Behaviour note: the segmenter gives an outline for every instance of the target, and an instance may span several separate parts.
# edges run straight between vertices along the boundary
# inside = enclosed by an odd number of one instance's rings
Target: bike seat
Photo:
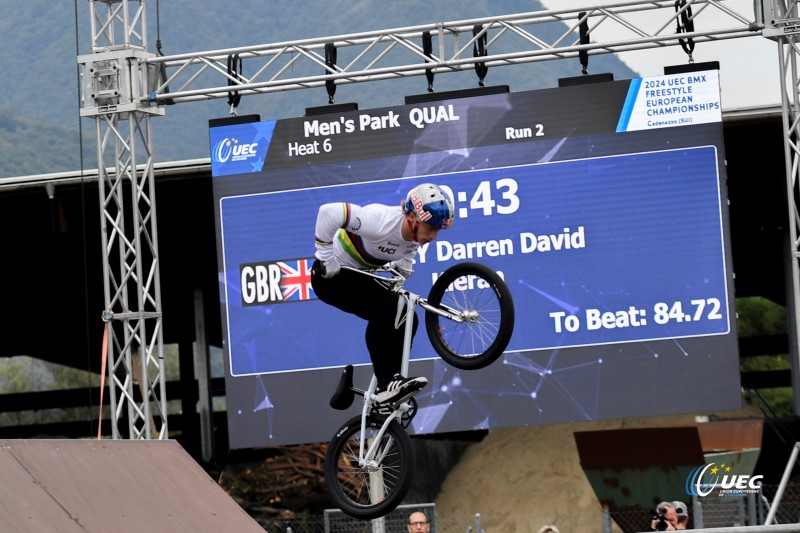
[[[344,410],[350,407],[354,401],[353,382],[353,365],[347,365],[344,369],[339,383],[335,391],[330,400],[330,406],[335,409],[340,410]]]

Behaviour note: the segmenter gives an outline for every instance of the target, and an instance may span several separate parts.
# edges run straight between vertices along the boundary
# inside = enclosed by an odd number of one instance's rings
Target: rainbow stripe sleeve
[[[349,225],[352,211],[350,204],[345,202],[334,204],[326,204],[321,207],[318,216],[315,231],[315,244],[319,247],[327,247],[331,246],[337,230],[341,228],[345,228]]]

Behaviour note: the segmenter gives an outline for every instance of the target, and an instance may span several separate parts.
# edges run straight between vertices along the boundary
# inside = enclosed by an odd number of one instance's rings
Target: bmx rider
[[[403,401],[423,388],[427,383],[426,377],[404,377],[400,374],[403,348],[403,324],[396,324],[399,294],[384,289],[367,276],[341,269],[343,265],[362,270],[372,269],[386,265],[393,266],[405,277],[411,276],[414,257],[419,247],[436,239],[439,230],[449,228],[453,223],[454,208],[452,199],[439,186],[425,183],[412,188],[399,207],[376,204],[363,206],[342,202],[324,204],[319,208],[315,228],[316,260],[312,268],[312,286],[317,297],[324,302],[366,320],[366,344],[378,383],[376,394],[379,405]],[[415,334],[419,322],[415,313],[413,328]]]

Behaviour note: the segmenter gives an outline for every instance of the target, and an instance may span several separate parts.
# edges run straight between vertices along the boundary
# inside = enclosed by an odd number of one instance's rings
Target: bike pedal
[[[372,411],[369,415],[369,419],[379,424],[383,424],[393,413],[380,413],[376,411]]]
[[[390,405],[393,409],[397,409],[401,405],[414,397],[421,389],[417,389],[412,391],[391,403],[386,405]]]

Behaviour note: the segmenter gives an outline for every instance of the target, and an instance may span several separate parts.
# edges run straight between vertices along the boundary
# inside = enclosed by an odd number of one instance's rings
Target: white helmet
[[[454,216],[454,205],[452,200],[449,195],[438,186],[434,184],[425,183],[417,186],[410,190],[407,196],[404,206],[404,210],[407,214],[413,212],[418,220],[426,222],[435,228],[440,229],[448,229],[452,224]]]

